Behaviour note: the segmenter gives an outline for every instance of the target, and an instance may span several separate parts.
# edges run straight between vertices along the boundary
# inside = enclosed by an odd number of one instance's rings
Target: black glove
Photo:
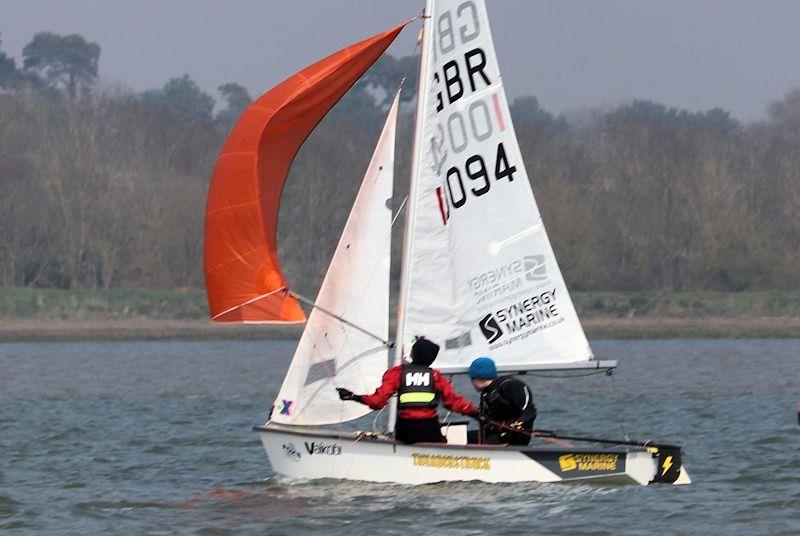
[[[354,400],[356,399],[356,395],[351,391],[347,389],[343,388],[336,388],[337,391],[339,395],[340,400],[346,401],[347,400]]]

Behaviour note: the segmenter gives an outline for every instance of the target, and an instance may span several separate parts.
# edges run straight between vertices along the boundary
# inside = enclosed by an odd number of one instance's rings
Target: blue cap
[[[472,362],[469,368],[469,377],[472,379],[496,379],[498,376],[496,367],[494,361],[490,358],[485,356],[476,359]]]

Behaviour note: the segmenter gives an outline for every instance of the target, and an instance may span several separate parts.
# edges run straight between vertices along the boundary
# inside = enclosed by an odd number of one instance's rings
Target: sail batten
[[[214,321],[225,322],[291,323],[305,321],[305,315],[298,302],[282,290],[288,287],[278,259],[276,237],[279,205],[285,179],[292,161],[303,142],[328,111],[387,48],[407,23],[345,48],[297,73],[263,95],[246,109],[232,130],[217,159],[210,186],[206,212],[204,263],[210,316]]]

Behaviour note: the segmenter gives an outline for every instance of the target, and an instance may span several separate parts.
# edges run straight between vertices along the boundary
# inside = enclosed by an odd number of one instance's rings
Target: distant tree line
[[[144,287],[158,288],[202,286],[202,234],[206,192],[216,155],[232,125],[252,98],[244,87],[232,82],[219,87],[218,100],[201,90],[188,75],[172,78],[160,88],[140,93],[98,81],[101,47],[77,35],[62,36],[47,32],[36,34],[23,51],[22,64],[0,52],[0,285],[70,288]],[[573,289],[664,290],[800,289],[800,89],[769,105],[767,120],[742,124],[720,109],[696,113],[639,100],[610,109],[591,109],[557,117],[541,107],[535,97],[516,98],[512,106],[513,119],[536,196],[566,280]],[[390,98],[403,75],[407,75],[399,133],[395,207],[399,206],[407,188],[417,58],[383,57],[324,120],[299,152],[285,189],[279,230],[282,261],[291,282],[302,291],[313,295],[329,261],[375,143]],[[398,223],[393,258],[399,259],[402,218]]]

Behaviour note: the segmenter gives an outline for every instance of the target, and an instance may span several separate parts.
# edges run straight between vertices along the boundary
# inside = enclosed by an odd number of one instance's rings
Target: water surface
[[[800,432],[795,411],[800,399],[800,341],[709,341],[599,341],[592,344],[599,358],[620,360],[622,365],[612,378],[599,375],[568,379],[529,376],[540,412],[539,428],[676,442],[684,446],[684,460],[695,482],[690,486],[625,487],[545,484],[496,485],[469,483],[405,486],[329,481],[292,484],[273,474],[251,425],[261,423],[283,377],[296,342],[145,342],[0,344],[0,528],[19,533],[107,533],[288,534],[304,531],[324,533],[475,534],[483,532],[573,534],[639,534],[643,533],[710,534],[800,534]],[[463,383],[461,392],[476,397]]]

